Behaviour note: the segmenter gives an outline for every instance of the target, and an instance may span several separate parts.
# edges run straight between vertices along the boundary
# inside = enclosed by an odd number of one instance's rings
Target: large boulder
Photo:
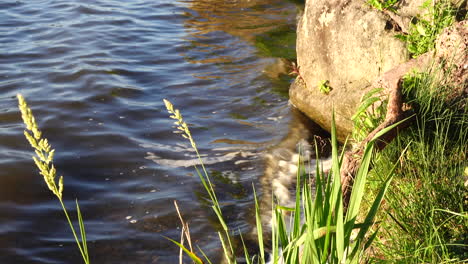
[[[343,141],[351,133],[353,125],[351,117],[355,112],[362,96],[371,85],[374,80],[383,73],[408,60],[408,54],[404,43],[394,37],[396,33],[391,19],[385,14],[368,6],[364,1],[326,0],[307,0],[304,13],[298,24],[297,37],[297,58],[301,78],[297,79],[290,89],[290,101],[299,109],[325,129],[330,130],[332,112],[334,108],[339,141]],[[319,88],[319,83],[327,80],[332,90],[327,94],[322,93]]]

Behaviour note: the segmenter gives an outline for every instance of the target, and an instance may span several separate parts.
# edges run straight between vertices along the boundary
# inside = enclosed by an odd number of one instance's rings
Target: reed
[[[51,146],[46,138],[42,134],[38,127],[32,112],[23,96],[19,93],[17,96],[19,109],[20,109],[23,121],[26,126],[24,133],[26,138],[34,150],[36,155],[32,157],[49,190],[56,196],[61,206],[72,232],[79,250],[83,259],[84,263],[89,264],[90,262],[86,239],[86,234],[82,215],[77,200],[75,200],[81,241],[78,237],[74,226],[70,218],[69,214],[63,201],[63,191],[64,187],[63,180],[63,176],[60,176],[58,182],[56,179],[56,170],[53,161],[55,151]]]

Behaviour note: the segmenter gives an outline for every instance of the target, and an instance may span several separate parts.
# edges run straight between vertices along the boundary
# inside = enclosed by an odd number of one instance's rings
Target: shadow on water
[[[31,161],[31,151],[22,134],[23,129],[14,95],[21,91],[29,102],[44,133],[56,150],[55,164],[65,181],[65,201],[73,209],[75,198],[79,198],[87,229],[92,263],[177,263],[178,248],[162,236],[178,239],[181,227],[172,202],[177,199],[185,219],[189,220],[194,241],[210,256],[220,257],[220,248],[215,231],[218,225],[206,202],[206,197],[192,167],[196,160],[188,144],[178,135],[173,132],[161,99],[168,98],[184,113],[216,184],[230,227],[248,233],[251,228],[249,211],[252,207],[251,182],[258,183],[264,172],[264,155],[288,134],[288,124],[300,124],[289,108],[287,94],[290,78],[287,74],[294,47],[292,42],[297,9],[296,4],[281,0],[233,1],[196,0],[160,3],[146,0],[122,2],[103,0],[81,2],[59,1],[26,2],[7,0],[0,3],[0,129],[0,211],[0,263],[80,263],[80,257],[59,206],[46,188]]]

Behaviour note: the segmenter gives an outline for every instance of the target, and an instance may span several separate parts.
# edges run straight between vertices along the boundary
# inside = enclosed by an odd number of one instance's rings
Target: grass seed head
[[[26,101],[22,95],[17,94],[19,109],[20,109],[23,121],[26,126],[26,130],[23,131],[26,138],[35,151],[36,156],[32,157],[34,161],[49,189],[60,199],[62,198],[63,184],[63,177],[60,177],[59,182],[59,188],[55,182],[56,170],[52,163],[55,150],[51,148],[51,146],[46,138],[42,138],[42,134],[38,127],[31,110],[28,106]]]

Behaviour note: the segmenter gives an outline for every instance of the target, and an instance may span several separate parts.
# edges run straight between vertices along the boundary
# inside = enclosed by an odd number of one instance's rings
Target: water
[[[219,227],[213,214],[207,206],[206,195],[192,166],[197,161],[188,144],[180,135],[175,133],[161,99],[168,98],[184,114],[213,177],[229,226],[246,233],[250,229],[249,216],[253,200],[251,186],[263,173],[263,153],[276,144],[286,135],[292,114],[288,105],[287,90],[291,79],[286,76],[284,61],[273,56],[287,57],[295,51],[286,38],[279,41],[281,55],[265,46],[274,31],[294,32],[297,6],[284,0],[230,1],[214,0],[158,1],[141,0],[129,1],[103,0],[70,1],[60,0],[24,1],[2,0],[0,6],[0,263],[83,263],[58,203],[48,190],[31,159],[32,152],[22,134],[24,127],[20,119],[15,95],[22,92],[32,108],[41,129],[56,150],[55,162],[59,175],[64,175],[66,204],[74,216],[74,200],[78,198],[84,215],[92,263],[178,263],[178,248],[163,236],[179,239],[180,227],[173,203],[176,199],[185,218],[189,222],[194,242],[215,259],[219,257],[220,247],[215,230]]]

